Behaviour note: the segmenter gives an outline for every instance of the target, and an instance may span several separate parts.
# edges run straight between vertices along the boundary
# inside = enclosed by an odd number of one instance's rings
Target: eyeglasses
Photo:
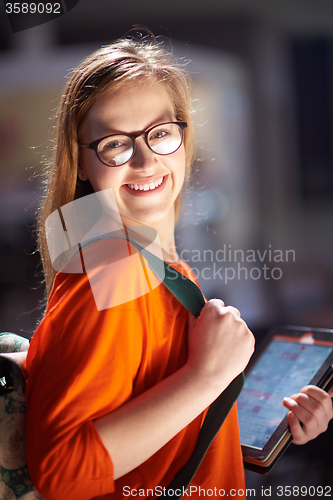
[[[184,131],[187,126],[186,122],[178,121],[180,122],[169,122],[160,124],[153,127],[144,132],[130,135],[126,134],[116,134],[101,138],[88,144],[79,144],[80,147],[85,147],[94,150],[99,160],[108,167],[117,167],[126,163],[132,159],[136,150],[136,146],[135,139],[139,137],[144,137],[146,143],[149,149],[153,152],[160,155],[168,155],[173,153],[179,149],[183,142],[184,138]]]

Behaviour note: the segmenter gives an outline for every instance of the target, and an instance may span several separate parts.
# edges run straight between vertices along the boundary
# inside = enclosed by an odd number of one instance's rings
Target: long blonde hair
[[[78,130],[88,112],[102,93],[117,88],[128,81],[150,79],[164,85],[174,105],[177,118],[188,123],[184,139],[186,159],[186,176],[188,180],[194,156],[194,136],[191,101],[189,89],[190,79],[186,72],[152,35],[136,40],[131,38],[119,40],[94,52],[81,63],[71,74],[61,99],[56,119],[54,149],[46,173],[46,185],[45,196],[39,212],[38,221],[38,247],[41,255],[48,296],[51,289],[55,274],[48,252],[45,231],[45,221],[51,213],[73,200],[92,193],[93,189],[88,181],[82,182],[77,178],[78,154]],[[175,203],[176,217],[179,210],[179,196]]]

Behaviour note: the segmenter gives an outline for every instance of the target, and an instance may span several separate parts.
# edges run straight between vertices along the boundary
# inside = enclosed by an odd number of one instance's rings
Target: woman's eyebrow
[[[105,132],[100,133],[100,137],[105,137],[109,135],[134,135],[138,133],[143,133],[151,128],[160,124],[176,121],[175,113],[172,117],[172,114],[168,112],[167,113],[158,118],[151,121],[146,127],[142,129],[126,131],[122,129],[114,128],[109,127],[107,124],[99,124],[98,129]]]

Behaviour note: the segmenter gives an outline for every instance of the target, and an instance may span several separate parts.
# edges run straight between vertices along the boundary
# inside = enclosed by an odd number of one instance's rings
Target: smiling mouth
[[[164,177],[160,177],[162,178],[156,180],[149,183],[148,182],[143,184],[134,184],[136,183],[130,184],[126,184],[126,186],[133,190],[138,191],[138,190],[143,191],[150,191],[155,189],[161,185],[163,183]]]

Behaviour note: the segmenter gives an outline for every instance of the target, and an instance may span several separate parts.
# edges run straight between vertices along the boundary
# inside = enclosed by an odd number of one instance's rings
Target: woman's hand
[[[235,308],[225,307],[222,301],[214,299],[206,303],[197,319],[190,315],[188,337],[188,360],[183,366],[169,376],[110,413],[94,421],[97,430],[106,449],[112,458],[114,469],[114,478],[122,477],[148,459],[205,410],[246,366],[253,352],[254,346],[253,336]]]
[[[193,376],[199,378],[206,387],[222,392],[236,376],[245,369],[254,350],[254,337],[240,316],[240,312],[232,306],[225,307],[223,302],[218,299],[212,299],[206,303],[197,319],[190,315],[188,340],[189,350],[187,366],[192,368]]]
[[[303,388],[299,393],[283,399],[283,405],[291,411],[288,414],[288,422],[293,438],[294,444],[303,444],[317,437],[322,432],[326,431],[329,421],[333,418],[332,402],[331,397],[333,397],[333,387],[328,393],[318,387],[309,385]]]

